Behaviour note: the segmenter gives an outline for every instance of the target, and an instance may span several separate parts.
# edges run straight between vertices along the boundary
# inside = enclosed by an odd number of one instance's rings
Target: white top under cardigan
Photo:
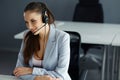
[[[42,61],[44,60],[39,60],[34,58],[34,55],[32,58],[32,62],[34,66],[42,67]]]

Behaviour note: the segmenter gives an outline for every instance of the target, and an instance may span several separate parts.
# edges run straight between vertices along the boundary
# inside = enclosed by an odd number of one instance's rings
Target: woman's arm
[[[19,75],[19,73],[16,74],[16,69],[21,67],[25,67],[26,65],[24,63],[23,52],[24,42],[22,41],[21,47],[19,52],[17,61],[16,66],[16,67],[13,72],[14,75],[19,78],[23,80],[35,80],[33,79],[37,76],[35,75],[30,74],[24,75]]]
[[[58,78],[52,78],[52,77],[48,75],[43,75],[45,76],[36,76],[34,80],[61,80]]]
[[[13,72],[15,76],[19,77],[20,76],[30,74],[32,74],[33,69],[28,67],[19,67],[15,68]]]

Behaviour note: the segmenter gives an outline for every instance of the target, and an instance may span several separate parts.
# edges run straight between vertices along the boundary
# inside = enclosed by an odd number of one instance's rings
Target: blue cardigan
[[[30,58],[29,63],[29,67],[33,68],[33,71],[31,75],[25,75],[18,77],[24,80],[34,80],[35,76],[38,75],[49,75],[55,78],[60,78],[62,80],[71,80],[71,79],[68,73],[68,70],[70,58],[70,36],[66,33],[60,30],[56,29],[54,25],[52,23],[50,26],[50,32],[48,40],[46,47],[44,56],[42,64],[43,68],[33,67],[32,61]],[[16,67],[20,67],[25,66],[24,62],[23,53],[24,42],[22,42],[21,48],[19,53],[17,62]]]

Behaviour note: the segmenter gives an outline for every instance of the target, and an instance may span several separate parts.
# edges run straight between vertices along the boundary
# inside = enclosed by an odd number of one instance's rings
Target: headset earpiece
[[[47,24],[48,23],[48,19],[47,12],[46,10],[44,11],[43,11],[42,15],[42,19],[43,23]]]

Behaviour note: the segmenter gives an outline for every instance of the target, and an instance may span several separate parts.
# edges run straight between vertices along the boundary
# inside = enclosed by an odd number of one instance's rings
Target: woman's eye
[[[37,21],[35,20],[31,20],[32,23],[35,23]]]
[[[30,22],[34,22],[36,21],[32,21]]]

